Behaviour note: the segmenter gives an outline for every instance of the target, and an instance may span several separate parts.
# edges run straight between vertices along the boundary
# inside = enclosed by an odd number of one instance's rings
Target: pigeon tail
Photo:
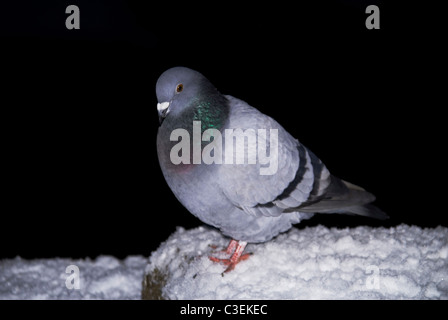
[[[385,220],[389,218],[389,216],[383,211],[374,205],[370,204],[364,204],[364,205],[348,207],[344,209],[341,213],[353,214],[358,215],[364,216],[381,220]]]
[[[351,214],[364,216],[377,219],[384,220],[389,218],[387,214],[375,206],[370,203],[375,201],[375,196],[358,186],[331,175],[331,183],[326,192],[325,197],[317,202],[301,208],[299,210],[303,212],[326,213]]]

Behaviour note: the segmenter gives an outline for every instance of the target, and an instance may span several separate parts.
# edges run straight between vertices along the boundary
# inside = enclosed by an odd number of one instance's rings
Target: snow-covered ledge
[[[145,270],[142,292],[143,299],[448,299],[448,228],[425,229],[404,225],[393,228],[380,228],[360,227],[349,229],[331,229],[321,226],[299,230],[294,228],[267,243],[248,245],[245,251],[254,253],[248,260],[240,262],[233,271],[223,274],[225,266],[211,262],[208,255],[216,255],[214,247],[225,248],[229,240],[213,229],[202,227],[190,230],[180,228],[151,255]]]

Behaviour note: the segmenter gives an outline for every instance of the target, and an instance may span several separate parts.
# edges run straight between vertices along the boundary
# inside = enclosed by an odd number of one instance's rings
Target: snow
[[[301,230],[294,228],[269,242],[248,245],[245,251],[254,253],[250,258],[238,264],[233,271],[223,274],[225,266],[209,261],[208,255],[220,256],[220,248],[225,248],[229,240],[214,229],[203,227],[187,230],[179,227],[148,259],[141,256],[131,256],[123,260],[108,256],[101,256],[95,259],[71,259],[65,258],[26,260],[19,257],[0,261],[0,299],[138,299],[142,298],[164,299],[448,299],[448,228],[423,229],[413,226],[400,225],[394,228],[376,228],[364,227],[337,229],[318,226]],[[65,272],[68,266],[76,266],[79,270],[79,289],[66,287],[74,286],[73,271]]]
[[[75,299],[141,299],[141,287],[143,272],[147,259],[141,256],[131,256],[122,261],[110,256],[101,256],[93,260],[89,259],[76,260],[59,258],[53,259],[26,260],[18,258],[0,261],[0,299],[34,299],[38,300]],[[67,282],[68,278],[74,276],[73,270],[66,273],[67,266],[77,266],[79,270],[79,289],[67,287],[66,282],[73,286],[75,281],[71,278]]]
[[[223,254],[213,247],[225,248],[229,240],[213,229],[202,227],[187,231],[180,228],[152,254],[146,267],[146,278],[143,291],[150,290],[147,298],[186,299],[448,299],[448,229],[441,227],[433,229],[424,229],[413,226],[402,225],[389,229],[381,228],[359,227],[350,229],[331,229],[321,226],[299,230],[294,228],[269,242],[247,246],[246,251],[254,253],[249,259],[239,263],[233,271],[223,274],[225,266],[211,262],[208,258],[209,254],[216,256]]]

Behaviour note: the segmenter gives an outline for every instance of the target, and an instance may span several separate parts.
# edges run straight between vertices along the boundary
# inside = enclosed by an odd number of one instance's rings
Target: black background
[[[222,92],[242,99],[275,119],[321,159],[333,174],[366,188],[377,196],[376,204],[391,216],[386,222],[344,215],[321,215],[299,224],[298,228],[320,224],[330,227],[352,227],[363,225],[391,227],[403,223],[426,227],[447,226],[445,208],[438,203],[443,199],[444,163],[441,153],[443,149],[443,101],[436,97],[444,88],[440,80],[443,37],[431,25],[432,21],[410,15],[404,7],[394,8],[378,1],[354,1],[349,0],[289,3],[254,2],[236,5],[225,2],[208,4],[137,2],[72,0],[68,1],[21,1],[2,3],[0,19],[1,51],[2,194],[0,258],[93,257],[106,253],[121,258],[135,254],[148,255],[179,226],[190,228],[201,225],[175,198],[163,179],[158,163],[155,143],[158,125],[155,86],[158,76],[168,68],[180,65],[199,70]],[[365,7],[376,3],[381,9],[381,30],[367,30]],[[65,8],[72,3],[80,7],[80,30],[67,30]]]

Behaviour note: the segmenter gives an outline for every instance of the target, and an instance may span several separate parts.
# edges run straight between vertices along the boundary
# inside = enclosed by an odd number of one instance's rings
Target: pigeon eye
[[[183,90],[183,84],[179,83],[181,84],[178,84],[176,88],[176,92],[179,93]]]

